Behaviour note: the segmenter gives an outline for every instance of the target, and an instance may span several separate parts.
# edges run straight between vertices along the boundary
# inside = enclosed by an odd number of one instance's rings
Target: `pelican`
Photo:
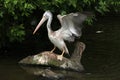
[[[36,32],[45,21],[47,20],[47,26],[48,36],[50,40],[54,45],[54,48],[49,52],[52,53],[56,48],[56,47],[63,52],[62,53],[62,54],[57,56],[58,61],[59,60],[62,60],[63,58],[64,53],[70,54],[69,53],[68,49],[65,43],[65,41],[73,42],[74,41],[76,37],[80,38],[82,33],[81,31],[82,27],[81,26],[83,22],[87,17],[87,16],[81,13],[71,13],[63,16],[59,15],[57,15],[57,17],[61,24],[61,26],[58,30],[54,31],[51,29],[51,24],[53,17],[52,13],[48,10],[49,11],[47,11],[44,13],[42,18],[37,26],[34,31],[33,34],[37,33]]]

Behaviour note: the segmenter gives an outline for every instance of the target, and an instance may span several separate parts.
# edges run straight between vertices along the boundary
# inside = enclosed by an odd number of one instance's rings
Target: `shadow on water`
[[[107,16],[98,19],[97,24],[96,22],[93,26],[87,27],[86,26],[83,30],[83,35],[81,39],[86,45],[86,49],[84,53],[82,58],[82,62],[85,68],[87,73],[82,74],[82,73],[77,72],[63,71],[68,76],[60,80],[118,80],[120,79],[119,74],[120,76],[120,57],[119,59],[120,53],[120,35],[119,37],[120,31],[120,25],[119,20],[120,22],[120,16],[112,17],[114,16]],[[44,78],[40,76],[36,76],[28,72],[23,69],[18,65],[18,61],[23,58],[27,56],[26,52],[29,53],[35,53],[30,51],[33,51],[29,49],[26,51],[22,51],[18,50],[13,53],[22,53],[21,56],[5,55],[7,56],[0,56],[0,80],[49,80],[46,78]],[[44,46],[45,50],[47,47],[48,46]],[[23,54],[26,54],[24,57]],[[35,49],[34,51],[37,49],[33,48]],[[10,53],[12,53],[11,51]]]

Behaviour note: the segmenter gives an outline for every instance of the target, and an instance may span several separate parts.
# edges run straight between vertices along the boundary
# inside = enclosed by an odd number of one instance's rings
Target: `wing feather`
[[[61,27],[60,31],[61,29],[61,34],[63,39],[66,40],[70,41],[74,41],[75,37],[80,37],[82,33],[81,31],[82,27],[83,20],[84,22],[85,20],[87,17],[87,16],[81,13],[70,13],[70,14],[62,16],[60,15],[57,16],[60,22],[62,27]]]

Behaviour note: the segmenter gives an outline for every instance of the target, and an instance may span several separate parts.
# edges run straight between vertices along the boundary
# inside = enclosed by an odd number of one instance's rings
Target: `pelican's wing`
[[[57,16],[60,22],[62,27],[61,27],[60,31],[61,29],[61,34],[63,38],[64,39],[70,41],[74,41],[75,36],[76,37],[80,37],[82,33],[81,31],[82,27],[83,20],[84,22],[85,20],[87,17],[87,16],[81,13],[70,13],[70,14],[62,16],[60,15]]]

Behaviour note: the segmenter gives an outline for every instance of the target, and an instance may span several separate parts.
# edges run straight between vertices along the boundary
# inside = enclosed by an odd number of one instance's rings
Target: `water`
[[[68,76],[60,80],[119,80],[120,78],[120,58],[120,34],[120,16],[112,17],[114,16],[107,16],[99,19],[94,25],[89,27],[89,26],[83,29],[84,30],[83,33],[82,40],[86,45],[87,46],[82,58],[82,64],[83,64],[85,68],[87,73],[80,73],[76,72],[64,71]],[[9,55],[4,56],[0,56],[0,80],[47,80],[47,79],[40,76],[33,75],[33,74],[21,68],[21,67],[18,63],[19,60],[25,57],[30,53],[28,52],[32,53],[31,50],[24,51],[20,52],[19,48],[18,50],[11,52],[13,51],[8,52],[9,54]],[[19,56],[20,54],[18,56],[10,55],[11,54],[10,53],[22,53],[21,56]],[[22,55],[25,54],[27,55]],[[97,34],[96,32],[97,30]],[[59,71],[58,69],[57,71]]]

